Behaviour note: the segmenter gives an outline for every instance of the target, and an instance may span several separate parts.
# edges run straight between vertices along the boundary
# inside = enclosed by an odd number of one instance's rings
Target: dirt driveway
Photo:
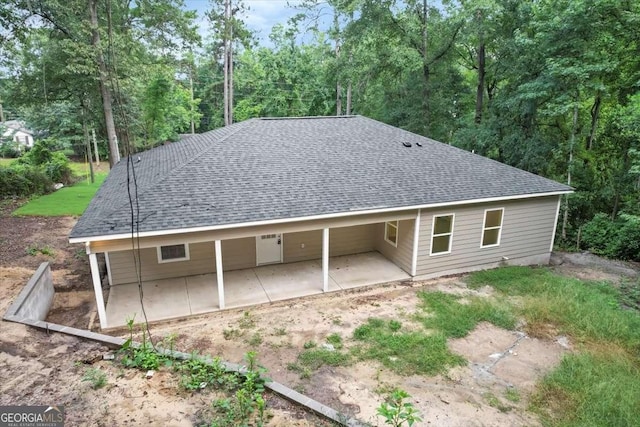
[[[339,334],[348,348],[351,344],[354,329],[371,317],[398,319],[409,325],[418,303],[418,290],[436,290],[463,295],[491,296],[491,289],[469,290],[461,278],[447,278],[409,285],[393,284],[265,305],[246,310],[227,311],[183,320],[151,325],[153,339],[173,337],[177,349],[217,355],[230,362],[240,362],[247,351],[256,349],[260,361],[268,370],[268,376],[343,412],[375,425],[383,425],[375,412],[386,391],[397,386],[407,391],[424,419],[419,425],[458,426],[502,426],[537,425],[537,419],[527,412],[528,396],[538,379],[556,365],[571,345],[563,336],[544,341],[482,323],[467,337],[449,342],[449,347],[469,361],[468,366],[455,368],[440,376],[399,376],[376,362],[362,362],[346,367],[323,367],[305,376],[289,369],[308,342],[325,343],[328,335]],[[213,397],[208,394],[180,392],[176,377],[163,370],[148,381],[139,372],[126,370],[101,358],[107,348],[62,335],[50,335],[12,323],[0,322],[0,404],[65,404],[68,425],[192,425],[204,419],[203,414]],[[0,312],[4,312],[42,260],[52,261],[56,291],[51,321],[86,328],[95,309],[88,265],[81,248],[67,244],[67,237],[75,218],[13,218],[7,214],[13,206],[5,206],[0,217]],[[268,401],[273,417],[268,425],[297,426],[330,425],[326,422],[271,395]],[[558,269],[609,279],[619,277],[625,272],[611,272],[600,266],[578,266],[565,259]],[[97,368],[106,373],[108,385],[94,391],[82,378],[89,368]]]

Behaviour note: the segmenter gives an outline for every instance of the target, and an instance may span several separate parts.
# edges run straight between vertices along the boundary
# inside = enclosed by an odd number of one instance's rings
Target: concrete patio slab
[[[209,312],[219,309],[217,284],[215,279],[215,275],[209,274],[192,276],[184,278],[186,279],[187,289],[190,305],[190,314],[197,314]]]
[[[271,302],[255,273],[255,269],[247,269],[245,270],[237,270],[224,273],[225,295],[225,301],[227,308],[234,308]]]
[[[285,264],[277,264],[258,267],[254,269],[256,274],[266,293],[271,301],[275,301],[306,296],[322,293],[322,272],[321,261],[316,260]],[[329,278],[329,291],[333,291],[341,289],[335,281]]]
[[[108,302],[106,306],[107,327],[114,327],[126,325],[126,321],[133,318],[138,322],[143,319],[138,288],[137,284],[124,285],[114,286],[110,288]]]
[[[225,308],[236,308],[313,295],[322,293],[322,274],[321,259],[287,264],[276,264],[247,269],[224,272]],[[179,278],[143,282],[144,306],[149,321],[157,321],[216,311],[219,310],[217,279],[215,273]],[[379,253],[370,251],[369,253],[329,258],[329,292],[393,281],[409,279],[409,275]],[[138,284],[115,285],[110,288],[106,309],[108,328],[125,326],[127,319],[135,317],[136,323],[144,319],[139,298]]]
[[[366,253],[330,258],[329,267],[329,276],[343,289],[347,289],[394,281],[410,279],[411,276],[391,262],[378,252],[368,252]]]
[[[190,308],[189,299],[187,291],[186,280],[182,278],[180,279],[167,279],[145,282],[143,282],[144,300],[144,308],[149,319],[160,320],[184,316],[186,313],[190,313]]]

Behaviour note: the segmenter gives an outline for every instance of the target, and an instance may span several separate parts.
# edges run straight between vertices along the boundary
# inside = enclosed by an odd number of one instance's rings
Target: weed
[[[400,330],[402,326],[401,322],[395,320],[391,320],[389,323],[389,328],[392,332],[396,332]]]
[[[404,401],[411,396],[406,392],[400,389],[396,389],[387,396],[385,401],[377,409],[377,413],[385,419],[385,423],[394,427],[400,427],[406,423],[408,426],[412,426],[413,424],[422,420],[418,411],[414,408],[412,403]]]
[[[285,336],[287,333],[286,328],[282,327],[278,328],[276,328],[273,333],[274,336]]]
[[[255,352],[248,352],[245,357],[247,371],[243,374],[243,381],[239,385],[232,398],[219,399],[213,402],[212,406],[216,414],[210,426],[251,425],[261,426],[264,425],[265,417],[266,403],[263,396],[265,390],[264,384],[267,380],[262,376],[266,370],[258,365]]]
[[[505,399],[509,401],[514,403],[518,403],[521,399],[521,397],[518,391],[515,387],[509,387],[505,390],[504,395]]]
[[[76,249],[76,250],[74,253],[74,258],[81,260],[86,258],[86,249],[81,247],[81,248]]]
[[[240,328],[243,329],[251,329],[255,327],[256,326],[256,322],[249,311],[245,311],[242,318],[240,319],[238,323]]]
[[[310,341],[306,341],[303,345],[304,350],[305,349],[308,349],[315,348],[317,345],[315,341],[311,340]]]
[[[333,324],[337,326],[340,326],[344,323],[343,322],[340,316],[337,316],[332,318],[332,324]]]
[[[246,341],[250,346],[255,347],[259,346],[263,342],[263,338],[259,332],[255,332],[251,337],[246,340]]]
[[[192,391],[203,389],[207,387],[219,387],[224,385],[225,377],[226,372],[219,359],[215,358],[210,362],[206,362],[195,353],[192,353],[191,358],[177,365],[177,369],[181,374],[180,384],[184,389]]]
[[[287,369],[293,372],[295,372],[299,374],[301,379],[307,379],[311,378],[312,373],[311,369],[305,366],[301,366],[300,364],[296,363],[288,363],[287,365]]]
[[[103,371],[98,368],[88,368],[85,372],[82,378],[82,382],[89,382],[92,389],[96,390],[101,388],[107,384],[107,379],[106,375]]]
[[[121,356],[121,362],[125,367],[132,368],[136,368],[146,370],[157,370],[163,357],[157,353],[151,341],[147,341],[146,331],[142,329],[142,342],[140,346],[133,346],[133,330],[134,318],[126,319],[129,332],[129,337],[120,349],[119,353]]]
[[[326,340],[329,344],[333,345],[334,348],[338,350],[343,348],[343,345],[342,338],[338,333],[334,333],[328,336],[327,336]]]
[[[241,337],[244,333],[244,332],[237,329],[232,328],[230,329],[224,329],[223,331],[223,335],[226,340],[230,340],[234,338]]]
[[[490,406],[495,408],[504,413],[508,412],[513,409],[510,405],[505,405],[500,399],[493,394],[489,392],[487,392],[482,395]]]
[[[298,362],[301,366],[309,369],[313,371],[318,369],[324,365],[333,366],[348,366],[351,362],[351,357],[349,353],[337,351],[332,351],[321,348],[316,349],[310,349],[303,352],[298,356]]]
[[[26,249],[26,253],[31,256],[35,256],[39,254],[52,257],[55,256],[55,252],[51,247],[47,246],[42,246],[42,247],[35,245],[31,245]]]

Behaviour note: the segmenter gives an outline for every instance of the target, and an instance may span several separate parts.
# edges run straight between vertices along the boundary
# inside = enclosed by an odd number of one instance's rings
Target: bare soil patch
[[[571,343],[551,329],[537,339],[521,332],[505,331],[483,322],[465,338],[449,341],[450,349],[468,359],[468,365],[449,370],[446,374],[433,377],[397,375],[376,362],[358,363],[348,367],[322,367],[306,378],[288,368],[297,358],[307,342],[325,343],[328,335],[338,333],[348,348],[352,344],[353,330],[371,317],[400,320],[410,329],[419,301],[416,292],[437,290],[463,296],[489,297],[494,293],[490,287],[471,291],[459,278],[453,277],[411,284],[399,283],[259,306],[246,310],[232,310],[183,320],[152,325],[151,331],[154,341],[173,335],[177,349],[215,355],[232,362],[241,362],[246,351],[256,350],[270,377],[340,411],[376,425],[383,425],[376,412],[387,391],[399,387],[409,392],[424,421],[419,425],[458,426],[503,426],[538,425],[537,419],[526,411],[529,396],[537,380],[556,365],[564,352],[570,351]],[[0,321],[0,404],[65,404],[68,425],[193,425],[205,419],[207,409],[216,395],[210,392],[192,394],[181,391],[177,384],[178,378],[164,369],[148,380],[139,372],[123,369],[113,362],[101,360],[106,348],[63,335],[51,335],[16,324]],[[42,260],[53,265],[56,294],[49,321],[86,329],[95,310],[95,304],[87,261],[82,248],[66,243],[74,218],[11,217],[9,213],[17,203],[3,205],[0,219],[0,311],[4,312]],[[562,256],[554,268],[560,273],[597,280],[618,280],[637,275],[637,266]],[[313,426],[330,424],[275,396],[267,395],[273,426]],[[106,387],[95,391],[81,378],[89,367],[105,371],[108,380]],[[29,255],[26,249],[31,246],[51,248],[54,253]],[[120,330],[113,334],[126,335],[128,331]]]

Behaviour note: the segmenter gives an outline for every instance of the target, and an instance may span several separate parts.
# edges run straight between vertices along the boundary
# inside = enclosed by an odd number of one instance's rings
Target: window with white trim
[[[185,261],[190,259],[189,248],[188,244],[179,244],[175,245],[169,245],[157,247],[158,262],[161,263],[181,261]]]
[[[399,225],[397,220],[393,221],[387,221],[385,224],[385,235],[384,237],[387,242],[391,244],[395,247],[397,247],[398,235],[398,225]]]
[[[482,236],[481,247],[488,247],[499,246],[500,242],[503,219],[504,208],[485,210],[484,217],[484,223]]]
[[[447,254],[451,252],[452,239],[454,222],[454,214],[449,214],[445,215],[435,215],[433,218],[431,248],[430,255]]]

